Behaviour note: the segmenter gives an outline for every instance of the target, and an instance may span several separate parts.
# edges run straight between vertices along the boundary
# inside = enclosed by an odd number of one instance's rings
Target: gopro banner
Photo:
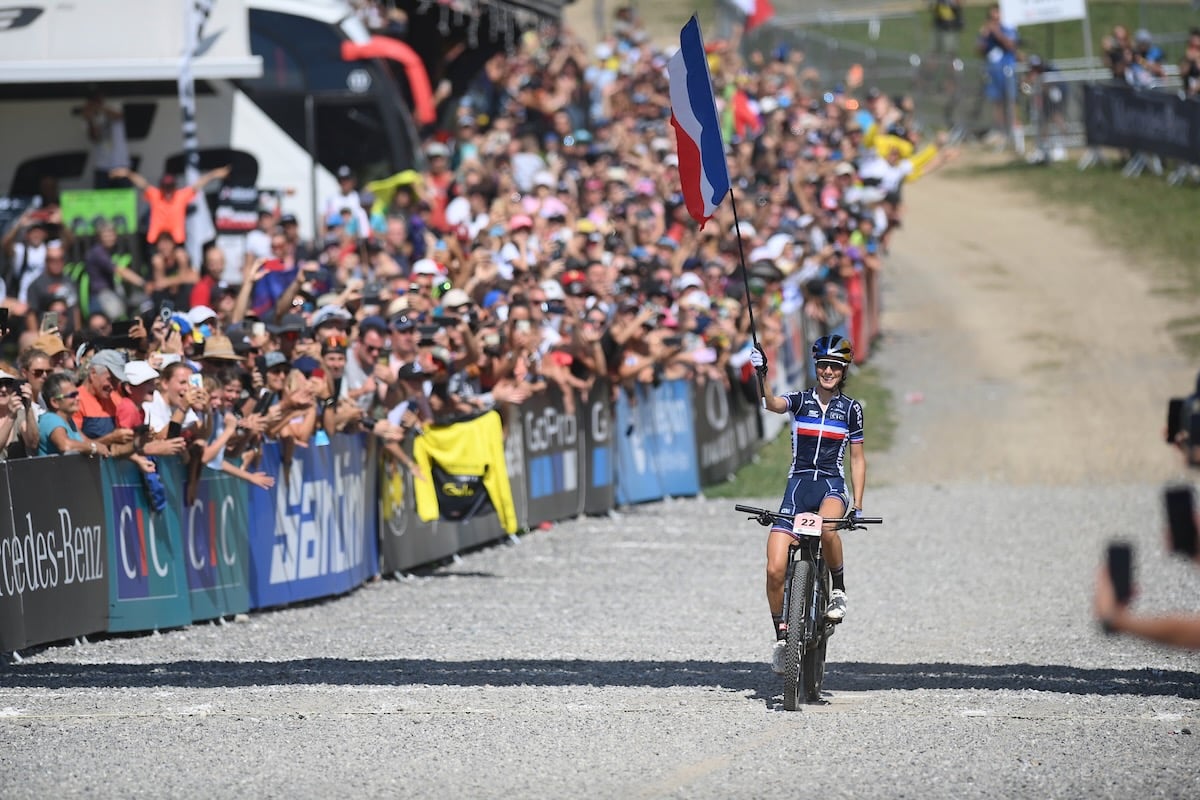
[[[276,477],[276,485],[269,490],[255,489],[249,493],[251,574],[250,589],[252,607],[262,608],[344,593],[358,585],[366,574],[373,573],[374,530],[365,531],[372,499],[366,495],[368,465],[362,443],[352,444],[353,436],[338,434],[330,445],[295,447],[289,464],[283,464],[280,446],[274,442],[263,446],[261,469]],[[349,463],[356,452],[361,460],[355,464]]]
[[[0,500],[6,506],[0,513],[0,650],[5,652],[104,630],[108,624],[108,569],[105,535],[105,519],[98,460],[72,456],[7,461],[0,469]],[[48,492],[47,486],[70,487],[70,491]]]
[[[114,632],[159,629],[186,625],[192,621],[178,507],[168,502],[162,511],[154,511],[149,504],[149,498],[140,469],[126,460],[105,458],[100,460],[105,514],[110,530],[108,554],[109,572],[109,630]]]
[[[615,506],[615,455],[613,451],[613,433],[614,423],[610,398],[611,392],[609,383],[605,380],[596,380],[587,396],[579,405],[579,427],[584,437],[583,453],[584,495],[583,511],[587,514],[604,514]]]
[[[582,440],[577,412],[568,413],[564,410],[563,397],[558,387],[553,385],[524,402],[519,408],[524,446],[524,472],[528,494],[528,522],[532,526],[542,522],[560,520],[578,515],[583,509],[583,494],[580,479],[580,468]]]
[[[185,503],[187,471],[176,458],[158,458],[157,465],[167,493],[168,506],[181,510],[181,530],[192,620],[199,621],[246,612],[250,607],[249,584],[249,548],[247,527],[248,505],[247,490],[259,490],[243,480],[206,467],[202,469],[195,490],[195,498],[190,505]]]

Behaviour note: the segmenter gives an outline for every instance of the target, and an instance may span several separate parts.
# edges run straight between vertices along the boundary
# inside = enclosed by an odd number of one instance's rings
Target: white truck
[[[312,236],[319,202],[337,193],[336,169],[345,163],[363,178],[381,177],[411,166],[418,141],[406,98],[388,65],[375,59],[345,61],[342,42],[365,43],[371,36],[344,0],[216,0],[203,32],[201,53],[193,60],[201,170],[233,164],[227,184],[281,190],[284,211],[297,216],[303,234]],[[187,0],[113,0],[67,3],[27,0],[27,6],[0,8],[0,197],[37,195],[39,178],[55,176],[61,189],[92,188],[95,157],[80,110],[88,93],[97,90],[123,110],[125,135],[133,168],[154,183],[166,172],[182,175],[184,159],[177,83],[182,57]]]

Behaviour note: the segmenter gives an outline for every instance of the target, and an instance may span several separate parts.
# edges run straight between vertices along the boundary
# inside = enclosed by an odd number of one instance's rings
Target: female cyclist
[[[850,340],[836,334],[819,338],[811,348],[818,381],[813,389],[774,396],[768,383],[763,381],[764,407],[771,411],[792,416],[792,463],[779,514],[819,513],[826,520],[861,514],[866,475],[866,462],[863,446],[863,412],[860,404],[842,392],[848,369],[854,358]],[[776,638],[772,657],[774,671],[782,673],[787,631],[783,616],[783,594],[793,527],[788,520],[776,520],[768,537],[766,589]],[[843,552],[840,536],[830,523],[822,530],[822,549],[833,581],[826,618],[841,622],[846,612]],[[853,506],[849,502],[842,465],[848,445],[853,486]],[[760,374],[766,375],[766,357],[757,347],[751,353],[751,361]]]

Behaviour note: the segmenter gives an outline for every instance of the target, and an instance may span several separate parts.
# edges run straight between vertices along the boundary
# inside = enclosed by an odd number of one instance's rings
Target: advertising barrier
[[[693,412],[700,484],[707,485],[723,482],[731,478],[739,467],[751,457],[758,438],[757,408],[745,399],[741,386],[735,383],[728,388],[722,382],[710,380],[692,387]]]
[[[187,473],[180,461],[173,458],[158,459],[158,469],[166,489],[168,506],[181,509],[181,531],[192,621],[199,621],[246,612],[250,607],[249,580],[249,538],[247,526],[248,490],[258,490],[243,480],[208,468],[202,469],[195,490],[195,498],[190,505],[185,502]]]
[[[337,434],[329,445],[294,448],[289,464],[284,463],[280,445],[272,443],[263,446],[261,470],[276,476],[276,485],[269,490],[250,491],[249,513],[251,577],[250,582],[251,604],[256,609],[348,592],[376,571],[377,553],[375,530],[364,527],[374,519],[374,498],[366,493],[372,484],[367,473],[374,472],[373,448],[366,447],[362,437]]]
[[[96,631],[150,630],[348,592],[384,569],[390,572],[408,570],[500,538],[514,522],[521,529],[587,512],[604,513],[616,505],[698,494],[701,484],[722,480],[755,453],[761,414],[740,386],[675,380],[614,392],[601,380],[566,413],[558,389],[548,389],[538,400],[483,419],[492,438],[485,458],[504,459],[513,500],[505,518],[489,511],[464,520],[420,521],[412,476],[389,457],[378,457],[373,437],[338,434],[329,445],[283,449],[275,442],[264,446],[260,468],[277,479],[268,491],[206,467],[189,487],[186,467],[172,459],[157,459],[166,494],[165,507],[155,512],[140,469],[125,460],[55,456],[0,464],[0,500],[9,500],[10,513],[0,512],[0,649],[7,651]],[[46,500],[47,485],[73,487]]]
[[[68,457],[57,459],[26,459],[0,464],[0,499],[7,507],[0,515],[0,651],[12,651],[25,647],[105,630],[108,624],[109,575],[99,461],[80,457]],[[46,487],[63,487],[57,491],[48,491]]]
[[[151,507],[141,471],[129,461],[106,458],[100,460],[105,520],[109,523],[109,569],[113,579],[109,583],[109,631],[115,632],[159,629],[186,625],[192,620],[179,517],[180,507],[169,503],[162,511],[154,512]],[[57,466],[51,459],[40,459],[52,470]]]
[[[579,404],[579,429],[583,436],[583,512],[589,514],[603,514],[615,507],[615,457],[613,445],[613,433],[614,423],[611,401],[611,387],[607,381],[596,380],[586,398]]]
[[[671,496],[691,496],[699,493],[700,480],[696,455],[697,441],[693,425],[692,402],[689,396],[690,384],[682,380],[662,381],[657,387],[638,385],[633,401],[624,390],[619,394],[617,404],[617,421],[618,449],[616,499],[619,504],[639,503]]]
[[[580,479],[583,441],[578,413],[569,414],[565,411],[561,392],[555,384],[521,404],[520,411],[524,448],[524,470],[528,494],[528,516],[530,525],[573,517],[583,512],[583,496]]]
[[[1092,147],[1107,146],[1200,164],[1200,101],[1182,99],[1172,92],[1134,89],[1125,85],[1104,85],[1091,84],[1083,86],[1087,144]]]
[[[416,513],[412,476],[393,459],[383,456],[379,470],[379,485],[380,499],[378,512],[383,571],[389,573],[400,572],[449,557],[463,548],[459,539],[459,526],[449,523],[421,521]]]

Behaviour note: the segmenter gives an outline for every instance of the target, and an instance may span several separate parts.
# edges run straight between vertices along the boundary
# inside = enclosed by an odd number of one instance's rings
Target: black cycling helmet
[[[828,361],[839,363],[844,366],[849,366],[853,361],[853,349],[850,339],[834,334],[819,338],[812,346],[812,357],[815,362]]]

